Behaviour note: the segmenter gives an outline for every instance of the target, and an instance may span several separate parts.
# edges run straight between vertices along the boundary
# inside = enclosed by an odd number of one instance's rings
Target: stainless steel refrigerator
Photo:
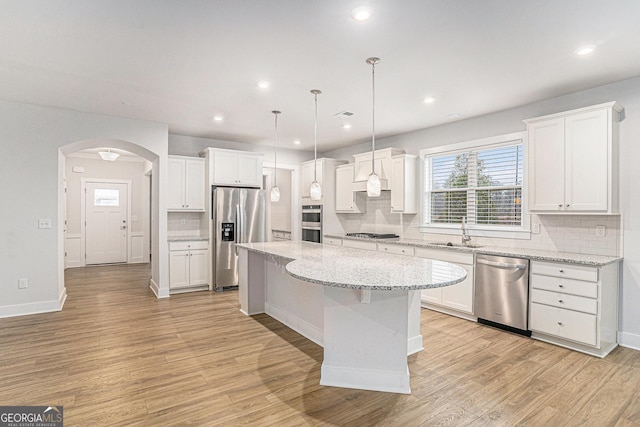
[[[238,257],[236,252],[235,243],[241,243],[262,242],[267,240],[267,209],[266,194],[264,190],[244,188],[212,187],[212,219],[213,241],[213,271],[214,291],[237,288],[238,284]]]

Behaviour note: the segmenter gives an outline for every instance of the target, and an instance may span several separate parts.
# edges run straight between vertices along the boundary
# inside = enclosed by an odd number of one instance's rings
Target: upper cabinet
[[[418,192],[417,169],[417,155],[402,154],[392,157],[390,186],[391,194],[391,212],[413,214],[418,213],[418,205],[417,196]]]
[[[209,160],[209,180],[211,185],[219,185],[243,187],[253,187],[260,188],[262,185],[262,154],[233,150],[208,148],[203,152]]]
[[[169,190],[168,193],[168,210],[175,211],[205,211],[205,159],[179,156],[169,156],[168,161]]]
[[[346,162],[327,158],[321,158],[316,160],[316,165],[315,176],[322,189],[322,198],[318,201],[312,201],[310,198],[310,187],[314,180],[314,160],[308,161],[301,164],[301,184],[300,193],[303,204],[324,204],[326,209],[326,201],[331,200],[331,205],[335,197],[335,168]]]
[[[354,179],[354,164],[352,163],[347,164],[336,167],[336,185],[335,208],[336,212],[341,213],[359,213],[364,212],[364,205],[357,196],[359,194],[352,190],[352,187]]]
[[[525,120],[528,129],[528,206],[530,211],[536,213],[618,213],[618,131],[622,108],[617,103],[613,102],[546,116]]]

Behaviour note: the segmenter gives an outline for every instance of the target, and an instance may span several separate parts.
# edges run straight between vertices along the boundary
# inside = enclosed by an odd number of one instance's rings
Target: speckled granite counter
[[[474,248],[466,247],[452,246],[452,247],[419,240],[405,239],[376,239],[352,237],[347,237],[343,235],[331,234],[324,234],[325,237],[347,240],[357,240],[382,243],[387,244],[393,244],[416,247],[428,248],[459,252],[474,253],[479,253],[503,256],[519,257],[528,258],[532,260],[537,260],[557,262],[564,262],[595,266],[601,266],[622,260],[622,257],[570,253],[564,252],[538,250],[522,248],[510,248],[502,247],[482,246]]]
[[[172,242],[191,241],[208,241],[209,239],[208,237],[196,236],[188,236],[184,235],[186,236],[170,236],[167,238],[168,242]]]
[[[274,255],[291,260],[286,266],[288,273],[298,279],[322,285],[352,289],[388,290],[414,290],[449,286],[460,282],[466,278],[466,271],[457,265],[446,262],[374,252],[306,242],[267,242],[263,243],[237,244],[251,251]]]

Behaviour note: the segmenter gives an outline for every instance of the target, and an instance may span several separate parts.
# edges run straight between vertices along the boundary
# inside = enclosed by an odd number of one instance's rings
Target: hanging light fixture
[[[379,176],[375,172],[375,65],[379,63],[380,59],[376,57],[371,57],[366,60],[366,63],[372,65],[372,138],[372,172],[369,176],[367,182],[367,197],[379,197],[381,193],[381,184]]]
[[[103,160],[108,161],[115,161],[120,155],[117,153],[113,152],[112,153],[110,148],[108,148],[108,151],[100,151],[99,154]]]
[[[277,185],[277,155],[278,133],[278,115],[282,112],[273,109],[272,113],[274,114],[275,122],[275,135],[274,158],[274,185],[271,190],[270,194],[270,198],[271,202],[278,202],[280,199],[280,191]]]
[[[310,187],[310,196],[311,200],[320,200],[322,197],[322,190],[320,185],[317,179],[317,114],[318,110],[317,105],[317,100],[318,94],[321,94],[321,90],[314,89],[310,91],[314,95],[315,107],[315,116],[314,139],[314,179]]]

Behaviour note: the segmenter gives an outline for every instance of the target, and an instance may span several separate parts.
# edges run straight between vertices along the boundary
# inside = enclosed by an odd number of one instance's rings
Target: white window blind
[[[425,199],[425,222],[433,224],[460,224],[464,216],[469,224],[509,227],[522,227],[523,146],[521,142],[516,144],[425,157],[425,172],[427,195]]]

